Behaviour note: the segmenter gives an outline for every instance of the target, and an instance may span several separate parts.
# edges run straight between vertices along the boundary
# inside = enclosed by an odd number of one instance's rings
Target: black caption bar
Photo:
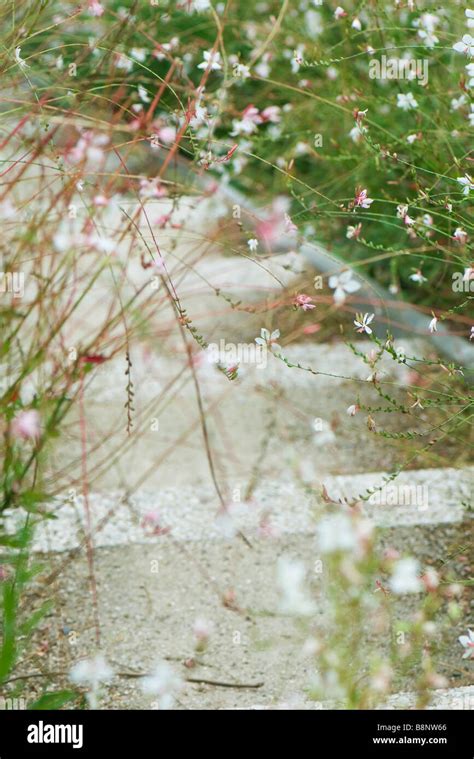
[[[208,751],[211,746],[221,753],[231,746],[233,751],[258,749],[259,742],[266,753],[284,737],[287,743],[320,756],[328,756],[332,753],[351,756],[455,757],[459,759],[472,759],[474,752],[472,711],[433,711],[283,711],[269,709],[254,711],[222,711],[217,715],[202,711],[0,711],[0,759],[22,759],[26,757],[97,757],[117,751],[121,755],[131,751],[141,756],[141,749],[147,747],[147,755],[157,755],[170,748],[183,751],[187,749]]]

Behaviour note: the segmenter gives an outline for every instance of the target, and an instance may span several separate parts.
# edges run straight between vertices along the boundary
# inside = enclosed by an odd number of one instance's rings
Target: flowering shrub
[[[32,3],[22,0],[0,8],[3,39],[0,66],[2,77],[0,218],[2,222],[1,359],[2,500],[0,529],[3,642],[0,654],[0,682],[8,682],[49,607],[40,607],[29,617],[22,602],[40,571],[30,552],[35,526],[51,515],[47,504],[67,490],[74,505],[80,490],[87,516],[86,542],[92,591],[96,595],[89,490],[138,438],[154,404],[136,409],[132,348],[138,344],[146,360],[166,339],[193,375],[204,445],[222,513],[227,504],[217,482],[196,366],[215,346],[190,312],[186,278],[211,247],[256,271],[269,265],[283,243],[293,250],[284,267],[296,277],[276,300],[250,303],[198,277],[232,313],[259,316],[254,338],[244,353],[266,368],[267,356],[282,370],[333,376],[325,367],[293,362],[286,349],[295,340],[332,339],[340,333],[367,369],[367,380],[377,399],[369,403],[358,379],[344,422],[364,413],[368,434],[392,441],[405,454],[392,479],[406,466],[446,464],[446,446],[454,441],[462,451],[473,410],[463,365],[433,356],[411,356],[390,333],[380,339],[376,298],[359,313],[353,306],[367,274],[390,291],[388,297],[416,307],[425,318],[425,337],[439,332],[443,322],[467,343],[474,335],[471,310],[473,290],[471,128],[474,124],[474,38],[474,12],[459,1],[435,10],[411,0],[378,3],[269,0],[230,4],[199,0],[99,0]],[[438,617],[444,613],[452,626],[460,620],[462,589],[453,576],[420,565],[416,558],[381,549],[358,504],[335,504],[329,497],[330,512],[317,523],[317,550],[325,569],[325,601],[330,625],[314,630],[315,602],[303,564],[282,556],[277,569],[281,613],[297,616],[304,649],[316,664],[309,695],[320,701],[329,698],[355,708],[372,707],[386,697],[416,656],[422,669],[417,684],[419,706],[427,706],[430,689],[446,684],[435,662]],[[103,430],[94,438],[85,403],[91,379],[119,362],[122,369],[125,419],[120,431]],[[86,691],[88,706],[97,708],[114,671],[101,654],[73,665],[69,680]],[[140,683],[159,709],[174,706],[184,683],[168,662],[160,662]],[[304,242],[325,246],[335,258],[334,272],[313,277],[298,252]],[[153,508],[140,521],[146,537],[165,538],[172,531]],[[393,637],[395,607],[399,596],[415,597],[413,613]],[[384,382],[383,359],[408,369],[406,388]],[[198,617],[194,629],[196,655],[206,651],[214,624]],[[231,382],[238,381],[243,350],[233,360],[217,355],[215,366]],[[373,634],[383,640],[375,655],[359,642],[367,635],[367,616],[374,620]],[[180,374],[156,394],[163,406],[180,391]],[[38,703],[59,706],[78,696],[63,689]],[[473,657],[471,630],[458,638],[466,659]],[[13,534],[4,521],[15,509],[24,521]],[[263,517],[258,537],[268,537],[272,530]],[[370,352],[358,347],[360,337],[373,341]],[[395,414],[403,431],[389,424]],[[330,444],[335,432],[324,430]]]

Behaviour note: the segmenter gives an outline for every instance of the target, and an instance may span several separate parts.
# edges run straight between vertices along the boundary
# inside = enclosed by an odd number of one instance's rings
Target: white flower
[[[470,123],[471,126],[474,126],[474,104],[471,104],[470,109],[471,107],[471,111],[468,115],[468,119]]]
[[[399,361],[404,362],[406,359],[406,351],[403,346],[400,346],[395,348],[395,352],[397,357]]]
[[[352,279],[353,273],[351,270],[346,270],[340,274],[330,276],[329,281],[329,287],[335,290],[333,297],[336,304],[344,303],[346,297],[346,293],[353,293],[360,289],[361,284],[354,279]]]
[[[150,695],[157,696],[156,707],[161,710],[168,710],[172,708],[175,700],[175,695],[183,688],[183,680],[179,677],[168,663],[163,661],[157,664],[152,674],[141,679],[141,688],[145,694]]]
[[[94,658],[78,661],[71,669],[69,675],[69,679],[77,685],[89,687],[90,691],[87,696],[91,709],[96,709],[98,704],[98,697],[100,685],[111,680],[114,675],[113,670],[106,661],[103,655],[97,654]]]
[[[204,59],[198,66],[199,69],[206,69],[209,67],[210,70],[221,70],[220,55],[219,51],[209,51],[203,51],[203,57]]]
[[[255,67],[255,71],[259,77],[264,79],[269,77],[271,72],[271,68],[269,64],[269,54],[264,54],[261,60]]]
[[[243,80],[247,79],[250,75],[250,70],[247,65],[240,63],[236,63],[233,68],[233,73],[235,78],[239,78]]]
[[[140,48],[132,48],[130,52],[130,55],[136,60],[143,63],[146,59],[147,52],[146,49]]]
[[[355,415],[359,409],[358,405],[354,404],[352,405],[351,405],[346,409],[346,413],[350,416],[355,416]]]
[[[420,571],[419,563],[415,558],[407,557],[396,562],[389,583],[390,589],[396,594],[420,593],[423,589],[423,585],[419,575]]]
[[[465,66],[465,68],[470,78],[468,84],[469,88],[474,86],[474,63],[470,63]]]
[[[397,96],[397,107],[398,107],[406,111],[417,108],[418,104],[412,93],[403,94],[405,93],[399,93]]]
[[[293,56],[291,62],[291,68],[293,73],[297,73],[300,67],[303,62],[304,46],[299,46],[295,51],[294,49]]]
[[[389,689],[391,681],[393,677],[393,670],[386,662],[382,662],[371,676],[370,683],[372,689],[379,693],[385,693]]]
[[[458,52],[465,54],[469,57],[474,57],[474,38],[469,34],[465,34],[462,38],[462,40],[458,42],[453,45],[453,49]]]
[[[414,133],[407,136],[406,140],[408,144],[413,144],[418,138],[418,134]]]
[[[16,217],[17,211],[16,207],[14,206],[9,198],[7,198],[0,203],[0,218],[5,219],[12,219]]]
[[[249,248],[252,252],[256,250],[257,249],[259,244],[257,239],[256,238],[252,238],[248,240],[247,244]]]
[[[470,9],[465,9],[465,14],[467,18],[467,26],[470,28],[474,27],[474,11]]]
[[[437,332],[437,325],[438,321],[437,317],[433,317],[429,324],[429,330],[431,333],[436,332]]]
[[[461,227],[457,227],[453,235],[453,238],[457,240],[460,244],[464,244],[467,242],[468,236],[466,232]]]
[[[352,520],[346,515],[341,513],[326,517],[319,521],[316,529],[317,533],[317,541],[318,549],[323,553],[332,553],[340,551],[350,551],[355,550],[358,544],[357,535]]]
[[[416,270],[418,271],[414,273],[409,276],[409,279],[420,284],[427,281],[427,278],[423,276],[420,270]]]
[[[451,106],[450,110],[455,111],[462,107],[462,106],[466,104],[467,100],[466,96],[463,94],[458,98],[453,98],[451,101]],[[468,65],[472,65],[474,64],[470,64]]]
[[[321,14],[311,9],[306,11],[304,18],[305,20],[305,25],[310,36],[315,37],[321,34],[324,30],[324,26],[322,20]]]
[[[360,19],[356,17],[352,20],[351,27],[358,31],[359,31],[362,29],[362,25]]]
[[[413,21],[413,26],[426,30],[428,32],[434,32],[438,24],[439,24],[440,18],[434,14],[430,13],[424,13],[418,18]]]
[[[22,48],[18,47],[15,50],[15,60],[18,65],[22,68],[28,68],[28,64],[22,59],[21,54],[21,49]]]
[[[346,16],[347,16],[347,12],[340,6],[338,6],[334,12],[334,17],[337,21],[338,20]]]
[[[468,628],[468,635],[460,636],[458,639],[461,644],[466,650],[462,658],[465,659],[470,658],[474,658],[474,632]]]
[[[314,604],[307,596],[306,588],[304,586],[306,571],[303,563],[285,556],[279,558],[277,565],[277,583],[281,595],[279,605],[280,613],[285,614],[303,616],[311,615],[314,611]]]
[[[69,675],[69,679],[76,684],[81,685],[88,685],[94,688],[103,682],[107,682],[113,677],[114,673],[112,669],[101,654],[97,654],[93,659],[88,659],[82,660],[73,665]]]
[[[397,218],[399,218],[404,219],[408,212],[408,205],[404,204],[401,204],[397,206]]]
[[[349,131],[349,136],[354,143],[358,143],[363,139],[363,135],[367,132],[367,128],[361,125],[357,124]]]
[[[470,331],[470,335],[469,339],[471,340],[474,339],[474,326],[471,326]]]
[[[265,346],[271,349],[281,350],[280,345],[276,341],[280,336],[280,329],[275,330],[270,333],[268,329],[262,327],[260,337],[255,338],[255,342],[260,345]]]
[[[115,57],[114,63],[117,68],[126,71],[131,71],[133,68],[133,60],[126,55],[121,53],[117,53]]]
[[[418,33],[419,38],[423,40],[426,47],[431,48],[435,46],[439,41],[439,40],[434,33],[436,28],[440,21],[439,17],[431,13],[425,13],[420,16],[420,18],[413,21],[413,26],[418,27],[419,28]]]
[[[360,332],[360,333],[364,332],[369,335],[372,334],[372,329],[368,326],[373,320],[375,315],[373,313],[371,314],[365,313],[364,315],[360,314],[356,314],[356,319],[353,321],[356,326],[356,331]]]
[[[148,93],[145,87],[141,85],[138,85],[138,95],[140,99],[143,103],[147,103],[151,102],[151,98]]]
[[[418,36],[423,40],[426,47],[429,48],[433,48],[439,42],[439,38],[434,34],[421,29],[418,32]]]
[[[210,7],[210,0],[191,0],[191,2],[186,3],[187,10],[190,12],[195,12],[199,13],[209,9]]]
[[[463,195],[469,195],[470,190],[474,190],[474,183],[470,175],[466,174],[465,173],[464,177],[458,177],[456,181],[463,187]]]

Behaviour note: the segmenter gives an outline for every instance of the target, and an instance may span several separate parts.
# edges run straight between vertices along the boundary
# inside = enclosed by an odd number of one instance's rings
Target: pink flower
[[[262,514],[259,524],[257,528],[257,535],[262,538],[268,539],[269,538],[273,538],[278,536],[278,532],[273,526],[270,519],[270,513],[266,512]]]
[[[89,0],[89,11],[92,16],[100,17],[104,12],[104,8],[98,0]]]
[[[203,619],[199,618],[194,622],[193,631],[196,641],[196,647],[198,651],[204,651],[207,646],[210,637],[213,631],[214,627],[213,623]]]
[[[427,591],[431,592],[437,589],[439,585],[440,581],[438,573],[432,567],[428,567],[424,574],[422,575],[421,579]]]
[[[12,421],[11,430],[14,437],[18,439],[30,439],[37,440],[40,436],[40,418],[39,413],[35,410],[29,410],[25,411],[21,411]]]
[[[280,106],[268,106],[262,111],[260,115],[263,121],[264,122],[268,122],[277,123],[281,120],[280,111]]]
[[[357,188],[355,197],[354,202],[354,206],[359,206],[362,208],[369,208],[372,203],[373,203],[373,199],[368,198],[367,195],[368,192],[367,189],[363,189]]]
[[[84,160],[91,165],[96,165],[102,162],[104,158],[104,148],[109,142],[108,136],[103,134],[95,134],[90,130],[85,130],[81,135],[75,146],[71,149],[67,155],[68,161],[75,164]]]
[[[158,177],[154,179],[150,179],[144,178],[140,179],[140,196],[143,198],[160,198],[166,196],[167,192],[165,186],[161,184],[161,179]]]
[[[97,195],[93,198],[93,202],[96,207],[105,207],[109,205],[109,200],[106,196],[102,195]]]
[[[303,334],[313,334],[317,332],[321,329],[321,325],[319,324],[313,324],[305,326],[302,330]]]
[[[362,228],[362,224],[360,223],[355,226],[351,225],[347,227],[346,236],[347,239],[358,239],[359,236]]]
[[[286,234],[291,233],[292,230],[288,228],[287,216],[289,208],[289,202],[287,198],[280,196],[273,201],[271,210],[266,217],[258,221],[256,227],[256,235],[266,244],[270,246]]]
[[[161,526],[161,517],[158,511],[148,511],[145,515],[142,521],[142,526],[149,536],[159,536],[164,535],[170,532],[170,528]]]
[[[163,126],[158,129],[156,133],[160,141],[166,145],[174,143],[177,133],[175,128],[171,126]]]
[[[305,311],[313,309],[316,307],[312,302],[312,298],[310,296],[303,294],[298,294],[295,299],[295,305],[302,308]]]
[[[251,104],[246,107],[242,113],[240,120],[234,119],[232,123],[233,130],[230,134],[233,136],[241,134],[251,134],[256,130],[257,126],[263,123],[263,119],[259,112],[258,108],[257,108]]]

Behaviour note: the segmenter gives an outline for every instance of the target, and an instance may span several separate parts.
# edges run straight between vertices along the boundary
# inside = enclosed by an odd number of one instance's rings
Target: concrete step
[[[430,703],[425,708],[429,710],[474,710],[474,686],[465,686],[456,688],[440,688],[432,690]],[[384,702],[374,707],[379,710],[403,710],[416,708],[417,700],[417,694],[413,692],[400,692],[392,695]],[[304,700],[278,705],[277,708],[291,708],[312,710],[316,709],[329,710],[344,708],[340,703],[329,701],[317,702]],[[251,707],[240,707],[255,710],[268,709],[268,706],[256,704]]]
[[[149,536],[150,530],[143,527],[143,520],[151,511],[160,514],[160,525],[168,530],[175,541],[203,541],[229,539],[241,531],[251,540],[261,537],[264,528],[276,537],[292,534],[314,535],[315,520],[326,512],[328,497],[335,503],[359,503],[362,511],[375,525],[385,528],[430,527],[462,523],[474,503],[474,466],[462,469],[449,468],[405,471],[391,481],[388,473],[378,472],[339,476],[327,476],[307,488],[290,480],[278,479],[258,484],[249,500],[245,501],[245,493],[237,487],[227,503],[227,513],[223,515],[218,495],[211,487],[168,487],[157,490],[115,491],[101,493],[91,492],[88,496],[93,542],[96,547],[124,546],[138,544],[152,545],[161,543],[164,538]],[[45,511],[55,518],[39,522],[33,545],[35,551],[48,552],[69,551],[83,544],[88,532],[85,500],[82,494],[71,493],[68,497],[55,499]],[[25,515],[20,509],[7,512],[7,526],[12,532]]]
[[[316,570],[317,552],[313,533],[295,530],[290,511],[280,537],[252,537],[252,549],[239,540],[206,538],[181,540],[170,533],[155,539],[95,549],[94,564],[101,649],[118,672],[149,673],[158,659],[167,659],[181,677],[260,686],[255,688],[226,688],[203,683],[187,683],[179,698],[178,708],[205,709],[273,707],[303,701],[318,665],[304,647],[307,634],[293,619],[281,613],[276,579],[278,558],[284,555],[303,562],[307,570],[307,581],[316,607],[311,619],[311,631],[324,636],[330,618],[327,612],[326,588],[332,582],[330,569]],[[38,587],[43,599],[54,592],[55,603],[41,638],[48,641],[47,670],[67,670],[73,661],[88,656],[95,648],[95,621],[86,551],[75,556],[53,555],[43,558],[51,570],[61,570],[53,586]],[[466,576],[466,566],[459,555],[459,547],[466,544],[466,523],[457,522],[398,526],[384,529],[379,537],[381,550],[390,547],[417,558],[423,567],[451,556],[451,570],[460,580]],[[454,686],[470,683],[457,637],[465,632],[465,621],[445,626],[440,620],[435,640],[443,652],[437,670]],[[111,708],[149,708],[152,700],[143,694],[135,677],[118,677],[107,691],[104,706]],[[377,632],[369,614],[356,644],[371,657],[386,653],[395,628],[388,622]],[[214,628],[208,648],[194,669],[187,668],[184,663],[193,656],[193,623],[198,617],[213,622]],[[418,594],[396,598],[392,620],[408,619],[418,607]],[[393,685],[394,692],[411,691],[422,670],[415,663],[406,675],[397,672]],[[232,590],[235,604],[223,605],[222,598]],[[401,702],[395,702],[392,708],[400,708]]]
[[[321,374],[317,376],[297,368],[289,368],[273,356],[269,356],[266,369],[244,364],[236,380],[230,381],[200,352],[196,358],[195,369],[204,408],[209,444],[217,479],[227,495],[237,488],[247,488],[251,481],[291,476],[310,484],[324,475],[395,469],[410,458],[411,442],[383,438],[366,431],[367,412],[348,417],[347,408],[358,402],[377,407],[385,405],[368,379],[371,368],[354,356],[346,345],[337,342],[331,345],[305,344],[287,346],[283,352],[290,362],[312,368]],[[144,354],[137,349],[132,354],[132,376],[134,395],[133,425],[131,435],[127,434],[125,358],[118,357],[97,367],[87,385],[84,402],[88,453],[88,478],[92,489],[127,489],[208,485],[212,482],[194,381],[187,357],[179,354]],[[68,419],[51,476],[51,488],[64,493],[71,487],[80,488],[82,474],[80,425],[77,414]],[[437,413],[414,408],[410,414],[373,414],[376,424],[392,433],[410,430],[425,432],[439,419]],[[417,379],[409,367],[385,358],[380,367],[385,390],[412,406],[415,399],[407,395],[408,385]],[[407,343],[404,347],[409,354],[421,347],[415,343]],[[371,344],[365,341],[356,344],[363,352],[371,350]],[[428,445],[429,439],[417,438],[416,446]],[[444,440],[445,451],[449,451],[450,440]],[[436,456],[436,449],[432,448],[429,456]],[[412,466],[421,463],[415,456]]]
[[[315,522],[330,509],[326,501],[353,500],[364,490],[384,483],[384,473],[324,478],[325,496],[298,490],[294,482],[276,481],[257,486],[251,503],[234,505],[229,518],[218,517],[219,501],[210,489],[177,488],[133,493],[128,500],[121,493],[89,494],[94,549],[93,556],[98,618],[94,610],[86,536],[86,516],[82,497],[71,503],[56,501],[51,507],[56,519],[43,522],[36,531],[34,549],[42,553],[41,562],[56,578],[52,585],[37,587],[42,601],[52,594],[56,603],[41,637],[48,642],[47,668],[52,671],[66,670],[76,659],[89,656],[96,645],[96,621],[100,629],[101,649],[119,673],[148,673],[157,659],[167,659],[182,678],[201,682],[186,682],[176,707],[189,709],[338,708],[334,705],[309,701],[305,695],[315,671],[315,662],[304,650],[305,636],[291,618],[281,613],[276,580],[278,557],[286,556],[303,561],[315,606],[310,628],[323,635],[329,622],[326,591],[332,580],[330,570],[316,568]],[[472,495],[474,467],[464,470],[445,469],[405,472],[397,478],[399,505],[380,502],[362,504],[365,515],[381,528],[378,547],[395,549],[402,555],[416,556],[421,566],[435,565],[449,557],[454,578],[467,579],[465,557],[469,532],[465,507]],[[444,654],[437,670],[452,684],[464,685],[468,676],[456,638],[465,632],[465,622],[446,626],[440,622],[436,640]],[[150,699],[142,694],[136,677],[117,677],[105,694],[105,708],[150,708]],[[212,621],[214,628],[208,650],[191,671],[184,663],[193,656],[192,622],[199,617]],[[386,708],[410,708],[410,691],[422,671],[415,665],[407,675],[396,673],[395,694]],[[371,656],[385,653],[393,631],[392,626],[375,633],[369,616],[357,646],[367,646]],[[395,601],[394,620],[405,619],[416,610],[417,596],[402,596]],[[143,520],[150,511],[158,512],[162,535],[150,536]],[[464,708],[472,693],[464,691],[445,697],[455,699],[445,708]],[[238,528],[251,540],[252,548],[234,537]],[[234,604],[223,605],[222,598],[231,591]],[[20,514],[16,512],[8,517],[11,529]],[[220,687],[216,682],[250,687]]]

